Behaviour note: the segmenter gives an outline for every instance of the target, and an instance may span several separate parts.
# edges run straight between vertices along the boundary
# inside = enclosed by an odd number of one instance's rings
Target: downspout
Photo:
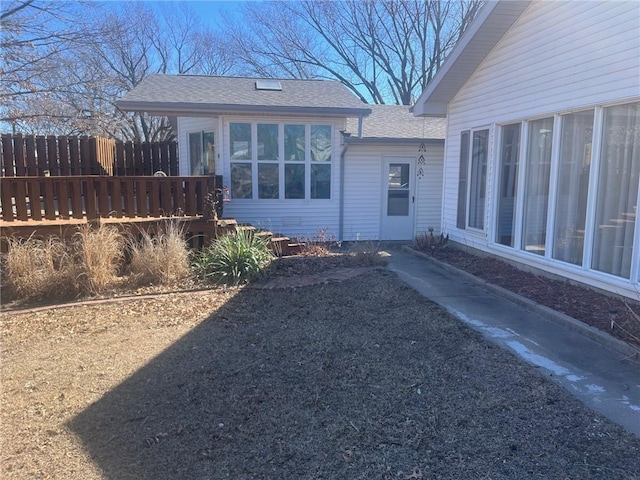
[[[344,196],[345,184],[344,180],[345,176],[345,159],[346,153],[348,149],[348,143],[347,139],[349,135],[342,131],[343,146],[340,155],[340,181],[339,196],[340,194],[339,203],[339,220],[338,241],[342,242],[344,240],[343,236],[344,230]]]

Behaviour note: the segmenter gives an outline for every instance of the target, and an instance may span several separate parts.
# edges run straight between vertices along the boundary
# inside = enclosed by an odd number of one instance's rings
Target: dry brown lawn
[[[343,282],[273,290],[244,288],[173,294],[157,298],[60,308],[22,315],[2,314],[1,478],[6,479],[259,479],[527,479],[627,479],[640,478],[640,440],[583,406],[568,393],[508,353],[497,348],[404,285],[386,270],[376,270]]]

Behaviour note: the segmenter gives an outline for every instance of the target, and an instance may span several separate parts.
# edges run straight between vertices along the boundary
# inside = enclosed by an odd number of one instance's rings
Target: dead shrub
[[[124,258],[123,247],[125,242],[122,234],[114,226],[100,225],[97,229],[88,225],[81,228],[74,236],[74,254],[77,267],[76,288],[80,293],[94,295],[102,292],[115,283]]]
[[[24,299],[40,298],[44,297],[53,298],[63,298],[71,296],[76,292],[74,288],[76,271],[66,246],[58,237],[49,237],[43,240],[33,237],[26,239],[8,238],[8,252],[3,255],[2,268],[3,283],[9,296]]]
[[[163,225],[157,235],[153,236],[144,230],[139,239],[129,238],[127,244],[130,257],[130,263],[129,267],[131,276],[130,281],[135,284],[150,283],[155,284],[172,285],[187,277],[191,274],[189,256],[189,249],[184,236],[184,228],[175,220],[168,220]]]
[[[386,264],[386,260],[383,256],[380,246],[380,242],[368,241],[360,241],[355,243],[350,252],[350,255],[353,261],[356,266],[380,266]]]
[[[331,253],[330,249],[335,243],[335,235],[328,232],[328,227],[317,229],[315,235],[312,237],[307,237],[303,243],[300,253],[301,256],[325,256]]]

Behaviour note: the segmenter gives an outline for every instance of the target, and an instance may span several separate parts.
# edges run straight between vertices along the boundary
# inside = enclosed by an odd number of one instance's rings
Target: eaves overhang
[[[415,116],[446,116],[448,104],[468,80],[481,63],[530,4],[532,0],[500,0],[496,1],[487,1],[469,27],[416,102],[412,110]]]
[[[277,106],[269,105],[214,104],[166,102],[145,102],[121,100],[116,102],[117,107],[122,111],[135,112],[144,112],[152,115],[165,116],[205,116],[235,114],[281,115],[290,116],[305,116],[303,115],[330,117],[352,117],[367,116],[372,113],[370,108],[336,107]]]

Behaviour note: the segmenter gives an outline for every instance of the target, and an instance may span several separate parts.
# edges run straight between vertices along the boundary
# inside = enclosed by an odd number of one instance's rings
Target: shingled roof
[[[241,77],[201,76],[193,75],[153,75],[146,78],[117,102],[118,107],[125,111],[141,111],[153,114],[175,116],[186,116],[237,113],[303,114],[340,116],[344,117],[366,115],[370,113],[369,106],[362,102],[340,82],[328,80],[305,80],[279,79],[282,90],[263,90],[256,88],[256,82],[265,79]]]
[[[353,135],[349,139],[349,143],[366,142],[387,142],[412,140],[444,140],[445,136],[446,120],[442,118],[415,117],[410,111],[408,106],[396,105],[367,105],[373,112],[363,120],[362,138],[355,138],[358,132],[358,119],[347,119],[347,131]]]

